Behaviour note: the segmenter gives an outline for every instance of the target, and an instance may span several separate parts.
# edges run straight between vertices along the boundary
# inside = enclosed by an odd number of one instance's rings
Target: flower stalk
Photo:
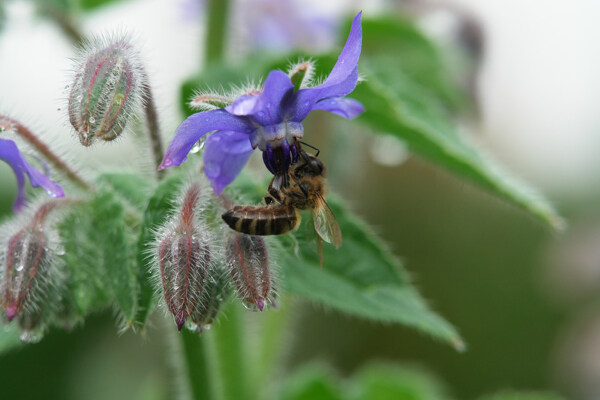
[[[148,82],[147,81],[142,90],[143,91],[142,95],[144,103],[145,114],[147,126],[148,135],[155,164],[157,168],[160,164],[164,156],[164,152],[163,147],[158,120],[158,116],[152,93]],[[164,173],[161,171],[156,170],[158,179],[163,178]]]
[[[93,186],[80,176],[76,171],[71,168],[55,153],[50,149],[48,145],[41,141],[33,132],[18,121],[3,115],[0,115],[0,131],[12,131],[17,134],[25,140],[41,154],[56,168],[62,171],[68,179],[81,188],[88,190],[92,190]]]

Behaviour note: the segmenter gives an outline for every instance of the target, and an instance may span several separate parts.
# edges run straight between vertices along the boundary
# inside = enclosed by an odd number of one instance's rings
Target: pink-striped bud
[[[241,298],[246,308],[253,310],[258,310],[262,311],[266,304],[274,305],[275,294],[273,282],[273,276],[270,270],[267,249],[264,239],[260,236],[254,236],[238,233],[229,235],[226,251],[227,263],[230,275],[235,285],[238,294]]]
[[[136,113],[139,107],[142,87],[145,83],[145,76],[137,55],[134,49],[126,38],[116,38],[110,41],[95,39],[82,51],[81,58],[75,69],[76,73],[74,82],[71,84],[68,105],[70,123],[77,132],[81,143],[85,146],[90,146],[96,138],[106,141],[113,140],[122,133],[130,116]]]
[[[42,276],[47,269],[49,260],[47,246],[48,239],[42,230],[26,227],[10,238],[6,252],[4,292],[2,299],[2,307],[9,322],[19,314],[32,303],[32,295],[39,287],[41,282],[46,281]]]
[[[294,89],[295,91],[309,87],[312,82],[314,74],[315,69],[314,62],[310,61],[301,61],[291,66],[291,67],[288,71],[288,75],[291,81],[294,85]]]
[[[0,305],[9,322],[25,312],[34,313],[40,308],[40,304],[44,302],[50,285],[50,278],[51,262],[54,255],[45,223],[47,215],[57,204],[56,202],[49,202],[42,205],[36,212],[32,219],[25,227],[18,230],[14,235],[10,236],[6,244],[4,256],[4,267],[2,277],[3,292],[0,301]]]
[[[179,212],[167,226],[158,236],[157,256],[160,275],[162,293],[169,311],[174,317],[179,330],[180,330],[201,301],[202,293],[211,263],[211,253],[206,229],[202,229],[196,215],[196,211],[200,195],[200,185],[192,184],[186,191]]]

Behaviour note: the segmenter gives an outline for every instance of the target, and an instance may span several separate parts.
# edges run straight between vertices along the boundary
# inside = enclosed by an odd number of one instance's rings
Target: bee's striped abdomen
[[[281,205],[274,205],[272,206],[236,206],[222,215],[222,219],[227,223],[229,227],[239,232],[251,235],[278,235],[287,233],[295,228],[299,222],[299,215],[293,206]]]

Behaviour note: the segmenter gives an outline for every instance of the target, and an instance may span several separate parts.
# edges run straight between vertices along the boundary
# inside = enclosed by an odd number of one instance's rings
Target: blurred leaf
[[[564,397],[552,393],[546,392],[528,391],[504,391],[491,395],[487,395],[479,398],[479,400],[564,400]]]
[[[344,399],[342,392],[337,381],[339,381],[328,368],[320,365],[311,364],[313,365],[303,366],[300,370],[296,371],[284,380],[280,385],[279,392],[274,398],[278,400],[302,400],[306,399],[315,400],[340,400]]]
[[[430,373],[413,368],[402,367],[390,364],[375,364],[366,367],[354,375],[350,383],[349,399],[356,400],[386,400],[390,399],[399,400],[441,400],[449,398],[445,392],[443,387]]]
[[[5,26],[6,20],[6,16],[3,3],[0,3],[0,32],[1,34]]]
[[[13,324],[0,325],[0,355],[6,352],[24,345],[20,338],[21,333],[16,323]]]
[[[76,0],[34,0],[38,7],[39,12],[43,15],[46,13],[59,14],[64,15],[69,14],[73,11],[76,4]]]
[[[339,250],[325,243],[323,247],[324,266],[320,269],[316,245],[308,236],[314,229],[309,222],[298,230],[296,234],[299,244],[299,253],[297,257],[291,249],[281,259],[283,275],[283,285],[289,292],[347,313],[370,319],[404,324],[418,329],[450,343],[459,350],[465,346],[454,327],[431,310],[419,294],[412,286],[406,276],[399,261],[393,256],[380,238],[376,236],[368,226],[348,211],[337,197],[330,195],[328,202],[336,217],[343,233],[344,242]]]
[[[137,247],[138,281],[141,284],[139,306],[135,319],[136,323],[140,328],[144,326],[148,315],[151,310],[154,291],[153,285],[150,280],[151,262],[148,252],[154,240],[154,234],[157,227],[165,221],[172,208],[172,202],[177,194],[177,189],[181,184],[185,175],[185,168],[181,167],[172,172],[168,177],[161,182],[150,199],[145,210]]]
[[[545,199],[530,188],[510,176],[463,137],[457,134],[451,118],[432,92],[411,79],[394,60],[386,57],[363,61],[361,70],[369,79],[357,87],[352,96],[364,104],[366,111],[359,119],[379,132],[394,135],[406,142],[414,152],[438,164],[462,177],[470,180],[499,196],[521,207],[556,229],[562,228],[563,222],[552,207]]]
[[[245,61],[243,65],[237,66],[214,64],[209,64],[197,75],[186,80],[181,86],[180,95],[181,109],[186,117],[199,111],[190,108],[188,104],[198,91],[204,91],[220,93],[224,91],[226,92],[235,87],[246,87],[248,82],[259,82],[266,76],[265,72],[275,63],[287,66],[288,62],[278,58],[276,60],[272,54],[255,53]]]
[[[457,110],[466,110],[467,99],[451,75],[450,70],[435,44],[426,37],[411,21],[398,17],[394,19],[389,18],[375,19],[365,18],[362,23],[363,29],[363,41],[361,61],[382,55],[389,55],[389,61],[392,65],[397,66],[415,82],[426,88],[449,108]],[[349,30],[350,24],[346,24]]]
[[[76,0],[77,4],[78,4],[80,9],[86,11],[90,11],[105,5],[118,2],[123,0]]]

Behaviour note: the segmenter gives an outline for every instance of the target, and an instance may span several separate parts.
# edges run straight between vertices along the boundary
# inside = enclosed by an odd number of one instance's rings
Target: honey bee
[[[296,229],[300,223],[301,218],[298,210],[312,209],[315,230],[321,239],[338,247],[342,244],[342,233],[336,218],[326,202],[324,197],[326,193],[325,167],[319,159],[301,150],[299,154],[299,161],[293,164],[288,172],[288,184],[277,188],[276,177],[271,180],[268,189],[268,194],[264,199],[266,206],[236,206],[223,214],[222,218],[229,227],[239,232],[251,235],[278,235],[287,233]]]

